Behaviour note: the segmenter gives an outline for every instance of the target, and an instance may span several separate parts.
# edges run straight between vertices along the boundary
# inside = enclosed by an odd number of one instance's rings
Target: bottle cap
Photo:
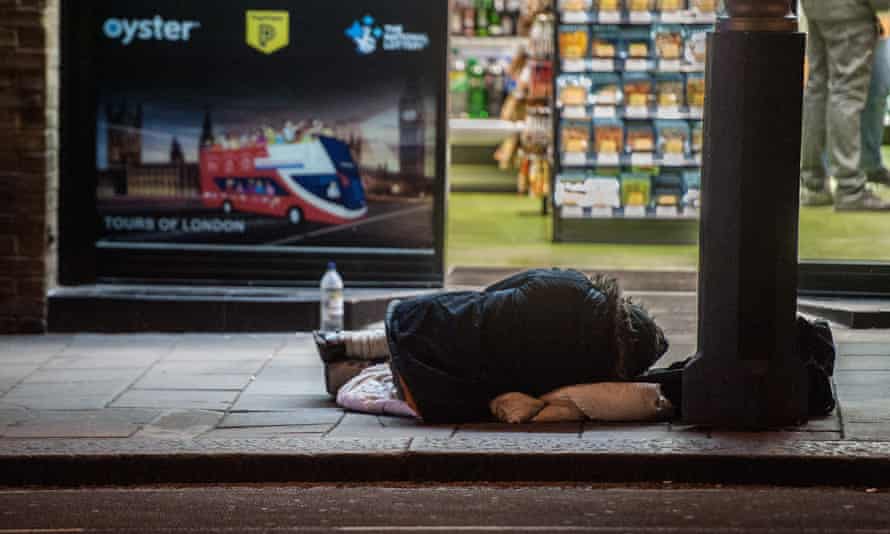
[[[332,261],[328,263],[327,271],[334,271],[336,270],[336,266],[335,262]]]

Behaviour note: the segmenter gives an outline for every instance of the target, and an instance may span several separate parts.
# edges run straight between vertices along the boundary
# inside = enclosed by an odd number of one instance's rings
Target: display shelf
[[[644,60],[606,59],[586,58],[588,59],[561,59],[561,73],[599,73],[622,72],[646,72],[655,74],[662,73],[703,73],[705,69],[704,65],[684,63],[678,60],[656,60],[652,59]]]
[[[672,13],[665,13],[606,11],[599,12],[581,11],[562,11],[560,15],[561,23],[566,24],[592,24],[615,25],[640,25],[665,24],[696,25],[714,25],[717,21],[716,14],[698,14],[687,11]]]
[[[450,48],[482,50],[509,51],[528,45],[529,40],[527,37],[516,36],[504,37],[481,37],[459,36],[450,36]]]
[[[494,119],[449,118],[450,141],[452,145],[463,146],[484,146],[498,144],[510,135],[521,133],[525,127],[525,123]]]
[[[560,166],[567,169],[579,169],[603,167],[656,167],[679,168],[698,168],[701,164],[701,155],[697,154],[692,157],[677,158],[677,159],[657,157],[651,154],[641,153],[626,155],[617,155],[605,157],[580,153],[576,155],[563,153]]]
[[[638,108],[623,106],[591,106],[567,106],[557,109],[559,116],[564,119],[583,120],[606,119],[649,120],[653,119],[676,120],[703,120],[703,108],[689,108],[685,107],[674,109],[643,107]]]
[[[576,218],[560,218],[560,231],[555,237],[555,242],[572,243],[588,243],[592,242],[616,244],[696,244],[698,240],[698,219],[689,217],[677,218],[632,218],[616,217],[614,218],[588,219]]]
[[[554,200],[565,200],[570,187],[573,200],[566,205],[555,203],[554,218],[554,240],[558,242],[649,243],[665,244],[696,243],[698,231],[698,207],[701,154],[691,150],[693,124],[703,120],[703,109],[686,105],[663,107],[651,104],[644,106],[624,106],[620,99],[608,105],[598,104],[593,90],[589,89],[587,104],[562,106],[557,98],[552,111],[559,119],[554,122],[555,153]],[[704,73],[704,64],[686,60],[690,56],[681,55],[679,59],[656,58],[655,26],[661,24],[692,26],[690,34],[703,31],[701,26],[711,26],[717,21],[715,16],[698,16],[685,12],[666,17],[656,13],[645,14],[578,12],[559,12],[555,29],[558,58],[560,54],[560,31],[565,26],[590,25],[590,39],[595,40],[599,31],[611,37],[617,30],[613,26],[630,25],[618,35],[639,33],[635,26],[653,27],[649,57],[627,58],[624,51],[615,58],[584,57],[557,61],[554,79],[554,94],[559,94],[562,75],[616,73],[621,80],[619,91],[626,82],[623,73],[640,73],[652,75],[671,74],[689,75]],[[653,152],[597,154],[592,152],[562,152],[563,127],[584,130],[584,123],[589,123],[591,148],[610,141],[609,132],[599,132],[597,128],[620,128],[619,136],[627,136],[638,121],[652,121]],[[676,133],[666,133],[673,125],[658,125],[657,121],[674,122],[687,121],[683,152],[667,157],[661,156],[662,143],[671,143],[676,150]],[[640,205],[620,206],[627,194],[645,196]],[[688,89],[685,75],[680,77],[684,92]],[[679,47],[683,48],[687,29],[683,31]],[[624,142],[622,137],[617,140],[620,151]],[[625,45],[620,40],[615,49]],[[577,137],[567,137],[575,144]],[[613,178],[616,185],[608,185]],[[595,140],[596,135],[606,136]]]

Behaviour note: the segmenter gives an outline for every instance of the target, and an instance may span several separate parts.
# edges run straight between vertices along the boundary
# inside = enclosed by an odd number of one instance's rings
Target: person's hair
[[[647,370],[669,350],[669,344],[662,329],[657,325],[654,319],[646,309],[641,305],[627,299],[624,307],[627,311],[630,328],[624,360],[624,373],[627,378],[635,378]]]

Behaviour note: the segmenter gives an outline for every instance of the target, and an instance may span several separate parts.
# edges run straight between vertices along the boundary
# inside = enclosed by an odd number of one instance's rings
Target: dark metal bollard
[[[688,423],[735,428],[763,428],[800,423],[807,419],[807,374],[796,351],[796,331],[799,207],[799,167],[805,38],[798,30],[788,0],[725,0],[730,17],[723,17],[708,42],[707,89],[704,136],[698,352],[684,373],[683,419]]]

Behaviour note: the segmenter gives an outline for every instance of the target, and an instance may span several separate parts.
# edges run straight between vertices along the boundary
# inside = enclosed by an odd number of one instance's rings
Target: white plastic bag
[[[341,387],[337,395],[337,404],[346,409],[367,414],[388,415],[417,418],[416,414],[407,403],[399,399],[395,385],[393,375],[389,364],[382,364],[367,368]]]

